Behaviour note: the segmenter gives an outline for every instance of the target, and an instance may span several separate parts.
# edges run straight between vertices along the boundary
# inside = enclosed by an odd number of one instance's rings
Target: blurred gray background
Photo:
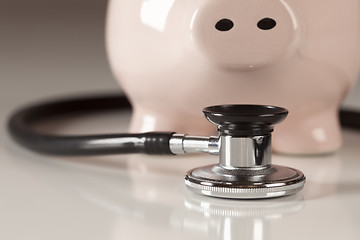
[[[111,73],[107,62],[104,44],[104,28],[107,0],[0,0],[0,71],[1,97],[0,106],[21,102],[25,100],[38,99],[65,94],[70,94],[79,92],[118,91],[119,89]]]
[[[109,69],[104,46],[104,30],[107,0],[0,0],[0,105],[3,114],[26,102],[66,94],[114,91],[120,91]],[[346,106],[360,108],[360,85],[359,82],[345,102]]]

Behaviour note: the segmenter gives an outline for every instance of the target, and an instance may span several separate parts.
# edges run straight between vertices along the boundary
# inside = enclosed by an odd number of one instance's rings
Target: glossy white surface
[[[200,155],[191,157],[183,156],[176,158],[138,155],[72,158],[45,156],[29,152],[21,148],[5,137],[0,153],[0,239],[34,239],[38,240],[47,239],[110,239],[222,239],[226,240],[235,239],[355,239],[360,239],[360,173],[359,147],[360,141],[360,132],[345,130],[345,147],[337,154],[314,157],[275,155],[273,162],[301,169],[307,175],[307,182],[303,191],[294,196],[267,200],[248,201],[217,199],[193,194],[184,187],[183,177],[188,169],[195,167],[216,162],[216,156]],[[61,132],[107,132],[115,128],[120,131],[125,129],[129,118],[129,111],[122,114],[106,114],[102,116],[89,116],[79,117],[72,120],[63,120],[55,130]],[[124,122],[116,127],[117,122]]]

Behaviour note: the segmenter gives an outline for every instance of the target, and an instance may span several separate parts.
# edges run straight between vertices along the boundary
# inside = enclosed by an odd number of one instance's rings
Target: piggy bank
[[[312,154],[332,152],[341,146],[341,133],[338,117],[338,110],[342,100],[357,78],[359,69],[360,37],[359,0],[320,0],[312,1],[290,0],[111,0],[108,7],[107,24],[107,49],[111,67],[116,78],[133,105],[133,115],[129,132],[158,131],[175,131],[181,133],[208,135],[214,133],[214,127],[203,118],[202,110],[205,106],[224,104],[255,104],[274,105],[287,108],[290,113],[286,121],[278,126],[274,133],[273,149],[278,152],[294,154]]]

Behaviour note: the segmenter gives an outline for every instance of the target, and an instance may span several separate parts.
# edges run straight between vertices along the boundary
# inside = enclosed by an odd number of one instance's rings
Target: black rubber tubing
[[[46,154],[71,156],[84,155],[126,154],[133,153],[160,154],[164,154],[173,155],[169,146],[169,141],[174,132],[153,132],[134,134],[129,133],[111,134],[69,136],[53,135],[37,131],[31,126],[39,120],[45,120],[50,117],[63,116],[66,114],[110,110],[118,110],[131,109],[131,105],[126,97],[121,95],[108,95],[92,96],[54,101],[44,103],[23,108],[13,114],[8,121],[8,130],[15,141],[21,145],[33,151]],[[345,127],[360,129],[360,112],[342,109],[339,114],[341,124]]]
[[[169,147],[169,141],[174,132],[152,132],[135,134],[129,133],[69,136],[53,135],[36,131],[32,125],[40,120],[45,120],[50,117],[63,116],[67,114],[74,113],[91,112],[96,111],[129,109],[132,107],[126,97],[117,95],[106,95],[102,96],[96,96],[90,97],[69,99],[54,101],[26,107],[14,113],[10,118],[8,122],[8,130],[15,141],[21,145],[31,150],[36,152],[54,155],[63,155],[67,156],[72,155],[76,156],[83,155],[127,154],[131,153],[162,154],[173,155]]]

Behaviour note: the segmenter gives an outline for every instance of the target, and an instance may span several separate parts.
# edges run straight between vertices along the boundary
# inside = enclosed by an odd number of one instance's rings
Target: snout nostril
[[[262,29],[263,30],[269,30],[275,27],[276,25],[276,21],[274,19],[270,18],[264,18],[260,20],[257,24],[258,28]]]
[[[231,20],[227,19],[226,20],[225,18],[220,20],[216,23],[215,28],[220,31],[228,31],[233,28],[234,24]]]

